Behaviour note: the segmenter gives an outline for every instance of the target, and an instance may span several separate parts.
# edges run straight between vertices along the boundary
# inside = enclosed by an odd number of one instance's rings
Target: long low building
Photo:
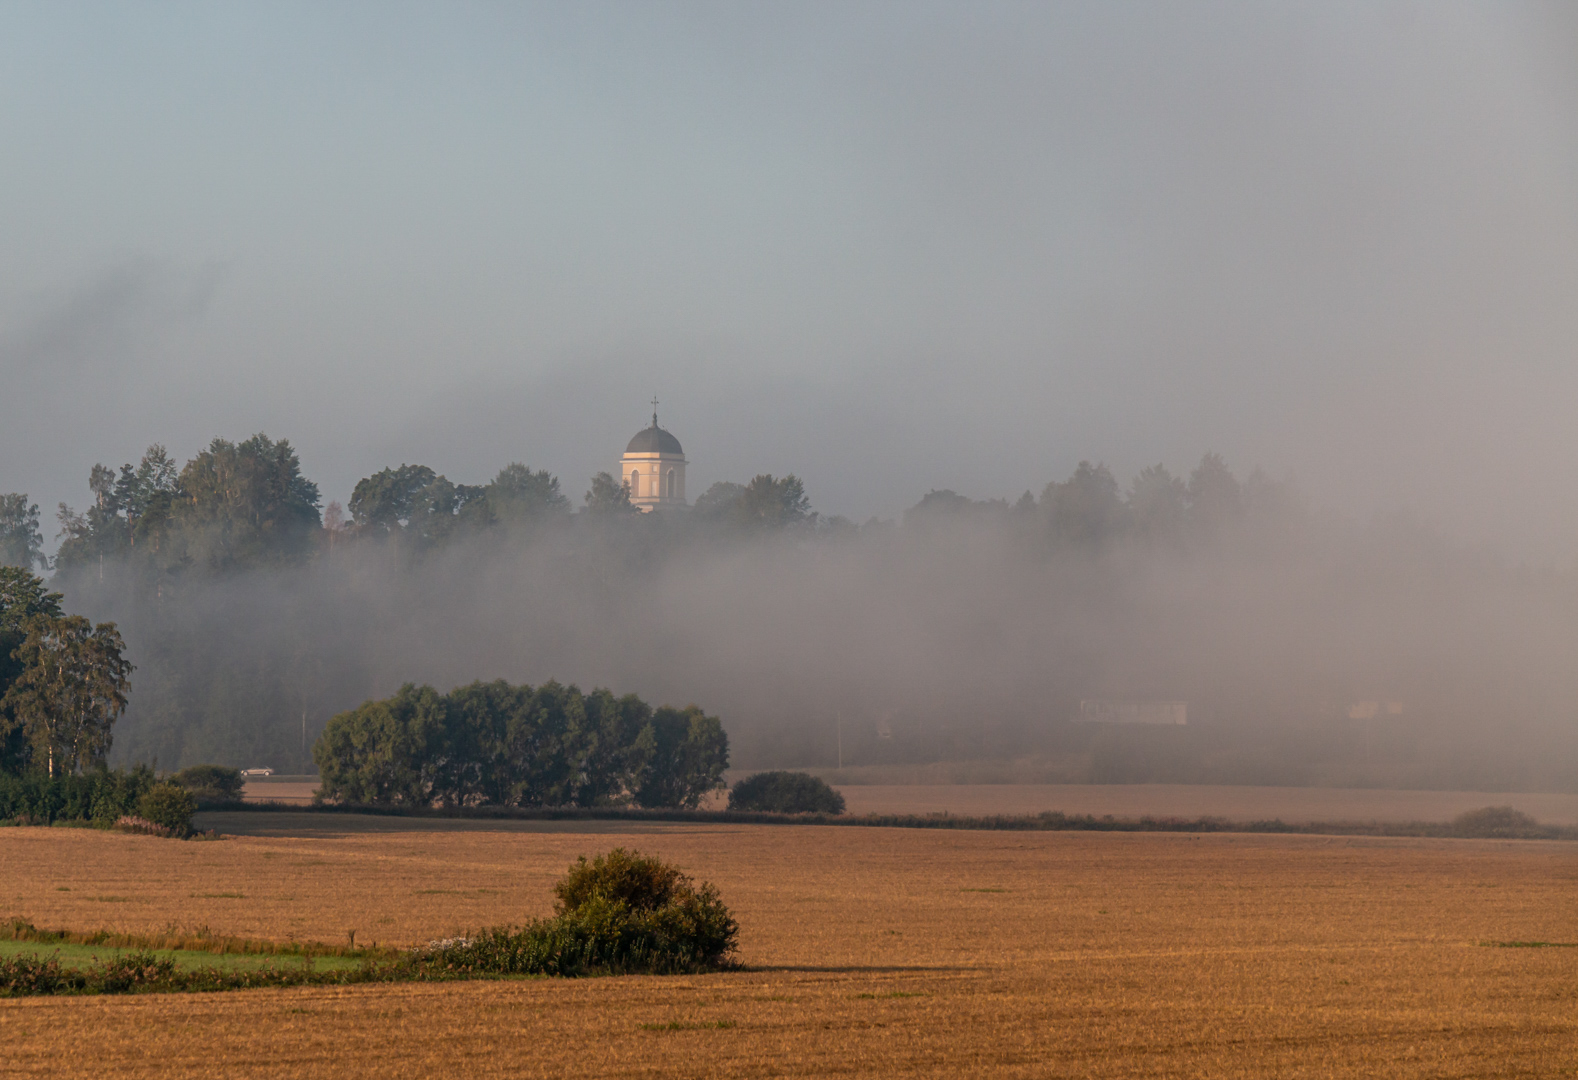
[[[1175,700],[1084,699],[1080,703],[1078,720],[1084,722],[1178,726],[1187,724],[1187,702]]]

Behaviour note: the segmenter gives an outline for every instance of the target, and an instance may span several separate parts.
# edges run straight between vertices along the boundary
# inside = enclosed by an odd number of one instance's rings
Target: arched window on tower
[[[630,475],[630,494],[632,498],[638,498],[640,494],[639,472],[634,469]]]
[[[673,498],[675,494],[675,470],[671,468],[666,472],[666,491],[665,493],[668,498]]]

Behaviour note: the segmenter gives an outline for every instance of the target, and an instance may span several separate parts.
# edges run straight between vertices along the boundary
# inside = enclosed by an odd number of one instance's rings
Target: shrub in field
[[[582,855],[555,887],[558,912],[575,911],[598,899],[625,904],[633,910],[644,911],[657,909],[672,901],[676,893],[688,881],[680,871],[656,858],[619,848],[589,861]]]
[[[716,970],[728,966],[739,927],[711,884],[695,885],[688,876],[655,858],[620,848],[589,861],[581,857],[555,889],[558,899],[556,916],[517,928],[494,928],[472,937],[434,944],[412,961],[427,977],[481,974],[541,974],[565,976],[628,973],[665,974]]]
[[[811,813],[842,814],[845,809],[845,798],[821,779],[802,772],[772,771],[754,774],[737,782],[731,790],[728,806],[730,810],[755,811],[782,813]]]
[[[161,782],[148,789],[138,801],[136,816],[179,835],[184,835],[191,831],[191,819],[197,808],[197,801],[188,790],[174,783]]]
[[[1509,806],[1481,808],[1464,812],[1452,821],[1452,835],[1468,838],[1541,838],[1549,834],[1549,830],[1542,826],[1532,817]]]
[[[214,802],[233,802],[241,800],[245,783],[239,769],[204,764],[191,766],[170,776],[169,781],[186,789],[199,801]]]

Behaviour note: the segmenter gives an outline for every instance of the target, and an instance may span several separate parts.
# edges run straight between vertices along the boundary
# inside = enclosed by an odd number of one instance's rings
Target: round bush
[[[737,782],[732,788],[728,806],[730,810],[755,811],[782,813],[809,813],[842,814],[845,809],[845,798],[821,779],[802,772],[771,771],[752,775]]]
[[[457,973],[578,975],[600,973],[638,973],[657,974],[719,970],[731,966],[739,927],[712,884],[699,884],[661,860],[620,848],[591,860],[581,857],[555,889],[558,900],[556,915],[519,928],[499,927],[468,938],[433,943],[417,960],[428,969]]]
[[[142,795],[137,804],[137,816],[156,824],[183,834],[190,832],[192,815],[197,811],[197,803],[192,794],[178,784],[162,782],[154,785]]]
[[[561,911],[575,910],[596,898],[624,903],[633,910],[653,910],[668,904],[686,879],[680,871],[656,858],[619,848],[588,861],[583,855],[572,865],[566,875],[554,888]]]
[[[1509,806],[1491,806],[1464,812],[1453,820],[1452,829],[1454,835],[1469,838],[1540,838],[1548,833],[1534,818]]]
[[[191,792],[196,798],[207,801],[230,802],[241,801],[245,782],[238,769],[208,764],[201,764],[188,767],[170,776],[169,780]]]

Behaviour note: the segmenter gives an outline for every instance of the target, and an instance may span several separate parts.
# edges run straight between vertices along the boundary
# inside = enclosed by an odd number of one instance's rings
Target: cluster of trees
[[[78,774],[91,767],[102,766],[111,745],[113,724],[126,708],[131,664],[122,657],[125,646],[113,622],[94,625],[86,618],[62,613],[62,594],[48,591],[41,579],[21,567],[0,567],[0,771],[16,776],[37,768],[50,777]]]
[[[418,548],[430,548],[458,534],[473,533],[500,526],[513,527],[545,523],[569,515],[569,499],[561,493],[558,479],[543,470],[533,470],[519,463],[511,463],[485,485],[456,485],[427,466],[407,465],[385,469],[358,482],[349,501],[350,521],[345,523],[336,504],[331,504],[327,522],[331,531],[383,540],[398,537]]]
[[[552,474],[512,462],[484,485],[456,484],[423,464],[387,468],[358,481],[345,508],[333,501],[320,511],[319,487],[304,476],[291,443],[259,434],[237,444],[219,438],[179,469],[162,445],[152,445],[137,464],[94,465],[87,482],[95,501],[82,513],[62,503],[57,514],[61,543],[53,565],[64,576],[135,570],[159,591],[195,570],[213,572],[300,565],[344,542],[393,541],[414,552],[432,550],[454,540],[568,524],[577,517],[592,522],[639,520],[623,482],[606,472],[595,475],[578,514]],[[1291,507],[1287,491],[1257,471],[1241,483],[1218,455],[1208,453],[1185,480],[1159,464],[1140,471],[1125,492],[1107,466],[1082,461],[1067,480],[1048,483],[1038,499],[1028,491],[1017,502],[971,499],[948,490],[932,490],[904,516],[904,525],[922,528],[949,517],[995,517],[1017,523],[1053,546],[1090,548],[1129,538],[1209,543],[1226,523],[1260,514],[1285,513]],[[790,530],[844,536],[859,532],[849,520],[817,514],[799,477],[762,474],[744,484],[718,481],[697,498],[685,521],[691,530],[738,532]],[[37,509],[23,494],[0,495],[0,564],[47,567]]]
[[[1248,520],[1285,519],[1295,509],[1289,489],[1256,470],[1242,483],[1219,455],[1207,452],[1185,481],[1160,463],[1139,471],[1126,492],[1106,465],[1081,461],[1067,481],[1047,483],[1038,500],[1028,491],[1012,504],[1005,500],[975,501],[949,490],[933,490],[905,514],[905,526],[924,528],[946,519],[993,517],[1022,524],[1043,536],[1055,547],[1092,549],[1127,540],[1206,545],[1218,540],[1223,530]]]
[[[416,552],[434,549],[451,540],[567,523],[577,516],[596,521],[637,516],[624,483],[606,472],[594,475],[579,516],[553,475],[516,462],[506,465],[485,485],[456,484],[427,466],[406,464],[384,469],[358,481],[347,504],[322,504],[317,485],[303,476],[299,459],[289,442],[258,434],[237,444],[219,438],[180,468],[160,443],[150,446],[139,462],[119,466],[93,465],[87,483],[94,500],[83,512],[61,503],[57,513],[60,545],[52,566],[64,575],[119,573],[129,566],[159,592],[194,572],[219,572],[299,565],[345,541],[395,541]],[[763,474],[744,484],[718,482],[696,501],[696,519],[712,524],[775,528],[818,524],[800,479]],[[23,493],[0,495],[0,565],[48,568],[38,510]]]
[[[289,442],[259,434],[238,444],[218,438],[179,469],[161,444],[151,446],[137,465],[123,464],[118,473],[101,463],[91,468],[88,486],[95,499],[83,514],[61,503],[57,516],[62,531],[55,567],[64,573],[129,566],[163,575],[179,575],[194,568],[213,571],[286,565],[306,559],[314,550],[321,531],[319,488],[301,474],[300,462]]]
[[[617,698],[606,689],[584,694],[576,687],[550,682],[535,688],[498,681],[461,686],[442,696],[429,686],[406,685],[390,698],[369,702],[332,718],[314,747],[323,798],[345,802],[405,806],[609,806],[633,803],[639,807],[695,807],[706,794],[721,787],[728,760],[728,740],[718,719],[695,707],[654,709],[633,694]]]

